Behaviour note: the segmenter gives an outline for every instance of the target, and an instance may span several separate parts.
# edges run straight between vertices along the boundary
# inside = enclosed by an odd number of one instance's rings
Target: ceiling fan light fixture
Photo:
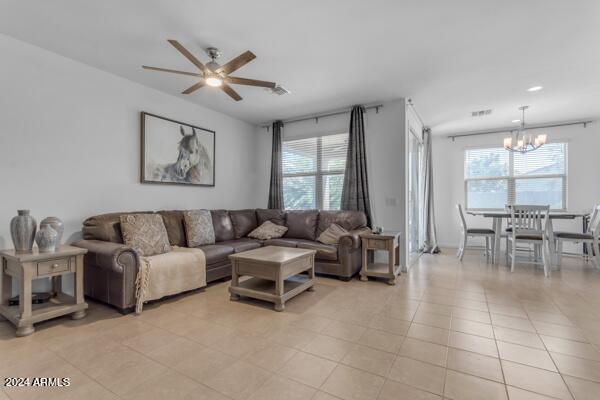
[[[207,85],[213,87],[218,87],[222,86],[223,83],[223,79],[217,74],[209,74],[205,79]]]

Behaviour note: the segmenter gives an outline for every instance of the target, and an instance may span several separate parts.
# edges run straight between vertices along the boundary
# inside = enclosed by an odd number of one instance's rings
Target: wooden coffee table
[[[241,296],[250,297],[275,303],[274,310],[279,311],[284,311],[285,302],[306,290],[312,292],[315,281],[314,266],[315,250],[272,246],[268,246],[228,256],[232,263],[232,278],[229,290],[231,300],[239,300]],[[241,276],[251,276],[251,278],[240,281]]]

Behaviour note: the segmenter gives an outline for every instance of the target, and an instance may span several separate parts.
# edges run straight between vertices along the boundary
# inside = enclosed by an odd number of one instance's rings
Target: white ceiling
[[[528,122],[539,123],[600,117],[600,1],[522,0],[415,0],[409,1],[387,0],[231,0],[227,1],[171,0],[112,0],[90,1],[64,0],[0,0],[0,32],[129,79],[253,123],[282,119],[337,109],[358,103],[366,104],[410,96],[426,123],[438,134],[506,126],[519,117],[517,107],[529,104]],[[207,61],[203,48],[214,45],[223,51],[222,63],[249,49],[257,55],[257,59],[236,72],[236,76],[275,81],[292,91],[291,95],[277,96],[259,88],[234,86],[244,99],[237,103],[219,90],[204,88],[191,95],[180,95],[181,91],[194,83],[195,78],[143,70],[141,64],[193,71],[194,66],[166,42],[167,37],[179,40],[203,61]],[[491,116],[471,118],[470,111],[493,108]],[[525,90],[534,85],[545,86],[541,92],[530,93]]]

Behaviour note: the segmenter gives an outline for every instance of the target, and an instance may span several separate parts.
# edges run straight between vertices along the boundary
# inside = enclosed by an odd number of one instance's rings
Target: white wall
[[[384,103],[377,114],[373,108],[365,114],[365,127],[369,181],[369,187],[374,225],[382,226],[390,230],[404,230],[405,222],[405,179],[404,175],[405,163],[405,100],[400,100]],[[312,120],[284,125],[283,132],[284,138],[295,138],[348,132],[349,124],[349,114],[319,119],[318,123]],[[260,156],[261,164],[257,170],[261,177],[259,193],[262,193],[262,205],[267,206],[270,171],[271,139],[272,132],[258,127]]]
[[[434,192],[438,239],[441,246],[457,247],[459,238],[459,223],[455,208],[456,203],[465,204],[464,191],[463,160],[465,147],[500,146],[506,134],[495,134],[464,138],[457,138],[455,142],[445,137],[435,137],[433,144]],[[569,211],[576,212],[589,211],[595,203],[600,203],[600,188],[596,176],[600,168],[600,159],[597,154],[600,147],[600,124],[596,121],[585,128],[581,125],[550,128],[544,130],[548,135],[548,140],[555,142],[567,141],[568,145],[567,207]],[[581,218],[573,221],[555,221],[554,230],[567,230],[582,231]],[[467,224],[471,227],[491,227],[491,220],[480,217],[467,216]]]
[[[83,219],[95,214],[114,211],[195,208],[241,208],[258,206],[256,165],[257,134],[255,127],[225,115],[143,86],[0,34],[0,51],[2,58],[0,65],[0,163],[1,200],[0,205],[0,248],[12,248],[8,222],[20,208],[30,209],[38,221],[49,215],[56,215],[65,221],[65,239],[71,241],[78,238]],[[211,129],[216,131],[216,184],[215,188],[140,184],[140,114],[142,110]]]

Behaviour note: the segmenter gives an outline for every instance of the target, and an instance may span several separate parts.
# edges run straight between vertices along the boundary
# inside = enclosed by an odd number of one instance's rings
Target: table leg
[[[308,288],[307,291],[311,291],[311,292],[315,290],[314,287],[315,279],[314,260],[314,254],[311,258],[311,267],[308,271],[308,275],[309,279],[313,282],[313,285]]]
[[[499,255],[501,252],[501,236],[503,227],[502,218],[498,217],[494,217],[493,222],[493,228],[495,233],[494,248],[494,256],[493,263],[497,263],[499,260]]]
[[[83,281],[84,270],[83,255],[78,255],[76,258],[76,270],[74,280],[75,288],[74,288],[76,304],[84,304],[84,279]],[[86,310],[81,310],[72,314],[71,317],[74,320],[78,320],[84,318],[86,314]],[[62,293],[62,276],[59,276],[57,281],[58,285],[58,290]]]
[[[0,304],[4,305],[8,305],[9,298],[12,296],[12,277],[6,273],[4,268],[5,260],[2,258],[0,258],[1,263],[0,264]],[[0,322],[6,319],[0,314]]]
[[[19,319],[26,321],[31,319],[32,315],[32,273],[30,265],[23,265],[21,274],[21,278],[19,294],[19,307],[20,315]],[[29,322],[25,322],[17,328],[16,335],[19,336],[25,336],[34,332],[33,323]]]
[[[279,298],[276,303],[274,307],[275,311],[283,311],[285,307],[284,305],[284,301],[282,299],[284,292],[284,280],[282,274],[278,273],[276,277],[276,291],[277,295]]]
[[[393,244],[392,242],[392,246],[391,250],[388,246],[388,265],[390,277],[388,280],[388,284],[391,285],[395,285],[395,249]]]
[[[360,280],[363,281],[368,281],[368,277],[366,275],[368,260],[368,252],[366,244],[366,243],[363,239],[362,244],[362,261],[360,273]]]
[[[553,228],[552,218],[548,218],[548,220],[546,223],[546,233],[548,237],[548,244],[550,256],[550,265],[553,265],[557,263],[556,256],[556,252],[554,235]],[[541,250],[544,251],[544,249]]]
[[[232,263],[232,267],[231,288],[237,288],[239,285],[239,276],[237,272],[237,261],[233,260]],[[231,293],[230,296],[230,300],[235,301],[239,300],[240,298],[239,294]]]

